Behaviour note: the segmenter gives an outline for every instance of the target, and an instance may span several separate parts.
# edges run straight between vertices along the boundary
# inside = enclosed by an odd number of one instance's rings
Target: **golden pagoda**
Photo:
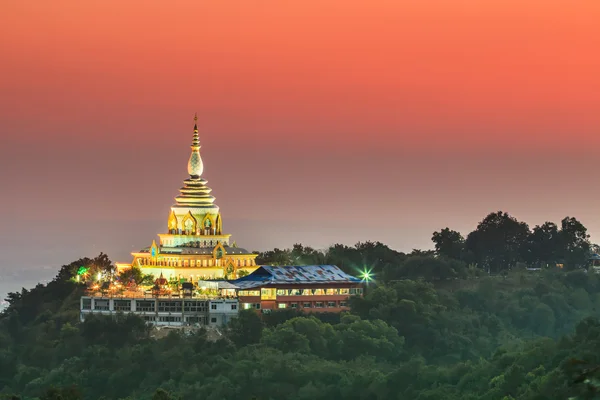
[[[248,274],[257,269],[255,259],[257,255],[237,246],[234,241],[230,246],[230,234],[223,234],[221,213],[202,174],[204,168],[200,153],[200,147],[197,123],[197,116],[195,116],[193,138],[188,166],[189,178],[185,180],[179,196],[175,198],[176,203],[172,206],[168,220],[168,233],[159,234],[159,243],[153,240],[152,245],[138,252],[132,253],[133,259],[131,264],[116,263],[119,271],[134,266],[139,268],[145,274],[151,274],[157,277],[161,275],[170,279],[183,279],[195,281],[203,279],[233,278]]]

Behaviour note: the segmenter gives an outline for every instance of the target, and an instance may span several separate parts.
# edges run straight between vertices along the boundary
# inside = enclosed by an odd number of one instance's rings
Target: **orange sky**
[[[33,241],[53,255],[64,242],[76,243],[67,255],[103,250],[120,258],[133,248],[147,244],[162,227],[185,171],[193,112],[199,115],[207,178],[224,213],[227,230],[250,248],[286,247],[297,241],[318,246],[377,238],[400,250],[430,246],[431,232],[447,225],[467,232],[488,212],[503,209],[534,225],[573,214],[600,235],[600,221],[596,221],[598,192],[595,188],[596,148],[600,142],[600,1],[459,0],[349,0],[257,1],[249,0],[99,1],[61,0],[45,1],[7,0],[0,15],[0,173],[4,186],[0,204],[4,222],[0,235],[7,247]],[[83,220],[98,226],[85,241],[76,232]],[[357,224],[357,215],[369,216]],[[49,239],[54,231],[61,239]]]

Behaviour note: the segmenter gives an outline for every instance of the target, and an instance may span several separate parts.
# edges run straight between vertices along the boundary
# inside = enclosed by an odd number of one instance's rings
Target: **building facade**
[[[335,265],[317,265],[315,266],[262,266],[250,275],[231,282],[237,289],[237,297],[242,309],[258,309],[264,312],[289,308],[301,310],[305,312],[339,312],[349,310],[348,300],[352,296],[361,296],[363,292],[362,280],[345,273]]]
[[[120,312],[138,315],[148,323],[158,326],[181,326],[188,325],[211,326],[224,326],[237,315],[239,306],[237,299],[213,299],[179,298],[166,297],[160,298],[105,297],[83,296],[80,301],[80,320],[84,321],[89,314],[113,315]]]
[[[236,317],[240,309],[253,309],[261,313],[267,313],[278,310],[293,309],[308,313],[337,313],[349,310],[349,298],[363,295],[363,281],[345,273],[336,266],[328,265],[317,265],[313,266],[261,266],[250,275],[231,281],[198,281],[194,284],[184,281],[181,289],[175,292],[171,290],[129,291],[119,296],[110,296],[103,292],[91,291],[80,299],[80,318],[82,322],[89,314],[114,315],[120,312],[138,315],[148,323],[158,326],[223,326]],[[159,277],[155,286],[160,289],[160,281],[165,278]]]
[[[257,267],[255,261],[256,255],[230,242],[231,235],[223,231],[223,219],[219,208],[215,203],[215,198],[203,177],[204,167],[200,152],[200,145],[197,125],[195,122],[188,168],[189,178],[185,180],[179,194],[176,198],[168,217],[166,233],[158,234],[159,242],[153,241],[150,246],[132,254],[133,260],[131,264],[117,263],[118,271],[134,266],[140,268],[144,274],[151,274],[157,277],[161,274],[168,279],[183,279],[194,281],[205,279],[225,278],[234,279],[244,270],[244,274],[253,272]]]

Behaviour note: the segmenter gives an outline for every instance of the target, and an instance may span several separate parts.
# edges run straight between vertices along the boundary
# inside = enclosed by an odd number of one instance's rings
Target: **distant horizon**
[[[71,253],[71,258],[58,258],[53,262],[49,261],[45,263],[24,264],[17,261],[10,263],[3,261],[0,265],[0,304],[0,311],[4,305],[3,300],[8,292],[20,291],[22,287],[26,289],[31,289],[38,283],[46,283],[54,278],[62,266],[84,257],[93,258],[102,253],[106,254],[112,262],[131,262],[130,254],[124,247],[116,249],[93,249],[88,247],[88,254],[82,254],[81,249]],[[432,231],[428,236],[429,246],[413,247],[409,249],[403,249],[397,248],[384,241],[375,239],[368,239],[357,241],[353,243],[333,242],[328,245],[316,246],[309,243],[295,242],[288,245],[279,245],[258,249],[246,246],[247,251],[268,251],[277,248],[282,249],[290,249],[296,243],[311,247],[317,250],[322,251],[335,244],[340,244],[352,247],[360,242],[380,242],[393,250],[407,254],[415,250],[433,250],[434,246],[431,240]],[[132,247],[130,251],[136,251],[149,246],[156,235],[147,240],[147,245],[142,245],[138,248]],[[236,240],[237,235],[233,233],[231,238],[242,248],[244,246]],[[156,220],[145,220],[146,224],[151,221],[152,225],[158,225]],[[528,223],[530,229],[544,222],[532,225],[525,221],[521,221]],[[485,217],[488,213],[480,218],[472,229]],[[466,238],[469,232],[460,232]],[[440,226],[436,231],[446,228],[446,226]],[[559,225],[561,220],[551,221]],[[10,268],[18,263],[18,269]],[[590,238],[591,243],[595,244],[594,240]],[[503,211],[502,209],[489,212]],[[166,225],[166,221],[159,225]],[[112,224],[116,221],[108,221]],[[143,236],[143,232],[137,236]],[[448,228],[455,230],[452,226]],[[581,221],[584,225],[586,221]]]

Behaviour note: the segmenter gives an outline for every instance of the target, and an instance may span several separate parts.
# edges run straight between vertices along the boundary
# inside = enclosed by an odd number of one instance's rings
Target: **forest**
[[[79,323],[79,299],[85,287],[74,279],[81,265],[99,269],[113,268],[107,255],[80,259],[59,268],[56,278],[48,284],[8,294],[8,306],[0,315],[0,399],[23,400],[129,399],[152,400],[182,399],[307,400],[311,399],[488,400],[600,399],[600,278],[588,262],[594,250],[585,227],[576,219],[568,216],[557,224],[550,222],[532,228],[504,212],[490,213],[466,236],[448,228],[432,233],[433,251],[398,252],[379,242],[364,242],[351,246],[336,244],[322,251],[298,244],[289,249],[276,249],[260,253],[257,261],[263,265],[334,264],[357,276],[366,270],[373,279],[368,282],[364,296],[350,298],[351,311],[341,315],[301,314],[290,309],[261,315],[252,310],[241,311],[217,341],[209,340],[204,329],[189,335],[173,332],[161,339],[152,338],[151,329],[138,317],[120,314],[115,318],[93,316]]]

